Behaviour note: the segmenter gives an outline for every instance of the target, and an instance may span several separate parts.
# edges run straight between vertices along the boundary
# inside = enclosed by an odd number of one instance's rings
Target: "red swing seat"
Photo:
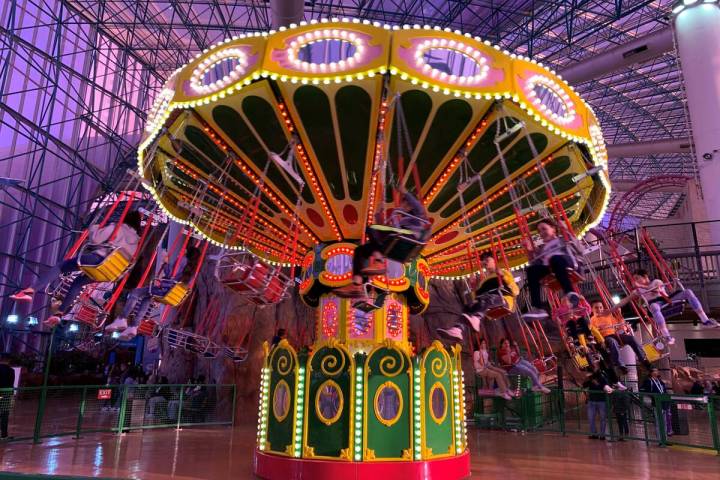
[[[554,274],[550,273],[543,278],[541,282],[544,286],[554,291],[559,291],[563,289]],[[571,282],[575,285],[576,284],[584,282],[585,280],[584,276],[576,270],[572,268],[568,267],[567,272]]]
[[[289,292],[293,282],[289,276],[282,272],[281,267],[269,265],[261,261],[251,254],[246,252],[236,254],[232,253],[224,255],[219,261],[216,270],[216,276],[219,281],[232,290],[248,297],[250,301],[258,305],[268,305],[278,303],[289,296]]]
[[[99,329],[105,322],[108,315],[103,308],[108,300],[108,296],[113,292],[114,284],[110,282],[104,282],[96,284],[91,284],[85,287],[69,311],[63,316],[63,320],[74,321],[87,325],[93,329]]]
[[[512,310],[504,296],[510,296],[510,292],[503,287],[492,293],[493,304],[485,311],[485,317],[492,320],[499,320],[513,313],[513,308]]]
[[[154,320],[148,319],[142,319],[138,326],[137,334],[145,336],[158,336],[160,332],[158,325]]]

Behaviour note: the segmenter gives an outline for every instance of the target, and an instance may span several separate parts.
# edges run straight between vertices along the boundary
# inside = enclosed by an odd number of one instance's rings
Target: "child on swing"
[[[635,293],[643,298],[646,302],[652,317],[659,329],[661,333],[666,339],[669,345],[675,344],[675,339],[670,335],[662,309],[665,305],[670,304],[674,301],[687,301],[688,303],[698,316],[703,326],[715,328],[720,326],[717,321],[707,316],[700,302],[692,290],[685,288],[678,288],[671,294],[668,293],[662,280],[658,279],[651,280],[648,272],[643,269],[639,269],[634,272],[633,277]]]
[[[399,210],[408,215],[398,214],[396,219],[390,218],[388,224],[378,225],[373,226],[369,229],[368,242],[356,247],[353,254],[353,275],[351,284],[334,290],[338,296],[351,298],[364,297],[366,293],[363,285],[365,277],[385,274],[385,266],[381,262],[383,257],[381,252],[383,244],[391,234],[397,233],[413,235],[416,240],[421,241],[426,240],[428,231],[427,226],[428,219],[426,209],[414,195],[408,192],[404,188],[400,188],[401,201]],[[375,217],[379,224],[383,212],[377,211]]]
[[[573,286],[568,270],[578,267],[574,256],[583,250],[573,238],[568,242],[558,234],[558,225],[553,219],[543,218],[537,224],[537,229],[542,241],[542,245],[536,246],[529,237],[522,240],[528,253],[530,261],[526,271],[527,282],[530,293],[531,308],[522,317],[532,320],[545,318],[549,315],[541,299],[541,282],[543,278],[550,274],[554,275],[570,305],[576,309],[580,303],[582,297],[574,291]]]
[[[109,325],[105,329],[109,332],[121,331],[120,340],[128,340],[134,338],[137,334],[137,326],[140,320],[145,317],[155,295],[159,297],[166,295],[177,283],[189,283],[193,276],[200,257],[200,250],[194,246],[188,244],[184,256],[177,259],[177,272],[173,277],[171,264],[166,257],[161,268],[162,275],[155,278],[150,286],[134,288],[128,296],[121,314]],[[133,323],[128,327],[128,320],[134,311]]]
[[[117,224],[111,223],[101,228],[97,225],[90,226],[87,243],[100,245],[104,246],[63,261],[45,272],[30,286],[9,297],[13,300],[31,302],[36,291],[46,288],[51,282],[62,274],[67,274],[79,270],[79,263],[85,264],[98,265],[111,253],[111,248],[120,248],[128,259],[134,255],[139,241],[139,235],[141,228],[141,214],[137,211],[130,211],[124,218],[115,235],[111,240],[112,235],[116,228]],[[62,313],[66,312],[85,286],[94,282],[91,278],[82,273],[74,280],[61,304],[53,309]],[[54,324],[60,321],[58,315],[53,315],[45,321],[49,324]]]
[[[616,317],[615,313],[621,311],[622,307],[632,299],[635,295],[632,295],[619,302],[609,309],[605,308],[603,303],[600,299],[592,301],[592,316],[589,318],[591,323],[590,328],[593,335],[600,344],[609,350],[611,363],[619,369],[623,374],[627,374],[627,368],[621,357],[620,352],[621,345],[626,345],[631,347],[640,363],[649,371],[652,367],[646,355],[641,346],[632,334],[629,325],[626,324],[622,316]]]
[[[504,303],[510,311],[514,310],[516,297],[519,293],[519,288],[510,271],[498,267],[492,252],[485,251],[481,254],[480,258],[487,275],[475,291],[475,301],[466,307],[466,312],[461,315],[476,333],[480,331],[480,323],[489,309]],[[437,328],[437,333],[450,340],[462,342],[464,337],[463,332],[464,326],[461,322],[449,328]],[[503,290],[501,290],[501,281]]]

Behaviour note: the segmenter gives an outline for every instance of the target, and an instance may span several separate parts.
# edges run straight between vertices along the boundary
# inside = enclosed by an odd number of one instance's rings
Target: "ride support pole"
[[[36,420],[34,428],[33,439],[34,444],[40,443],[40,436],[44,413],[47,401],[47,392],[49,375],[52,356],[52,350],[57,326],[52,327],[46,357],[41,395],[36,416]]]

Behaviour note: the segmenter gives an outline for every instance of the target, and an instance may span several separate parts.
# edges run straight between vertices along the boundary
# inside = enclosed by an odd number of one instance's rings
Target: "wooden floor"
[[[181,479],[251,479],[251,459],[255,435],[253,429],[249,427],[149,431],[127,434],[121,437],[108,434],[88,435],[78,440],[67,437],[46,440],[43,444],[33,446],[26,442],[0,445],[0,469],[5,472],[36,473],[155,480],[172,478]],[[720,478],[720,457],[711,454],[682,451],[645,445],[640,442],[606,443],[577,436],[562,437],[554,434],[520,434],[472,430],[470,434],[472,457],[472,478],[514,480],[570,479],[589,480],[613,479],[682,480],[715,480]]]

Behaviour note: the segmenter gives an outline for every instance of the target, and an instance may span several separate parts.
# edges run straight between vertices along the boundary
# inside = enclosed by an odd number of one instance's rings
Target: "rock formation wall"
[[[236,384],[237,390],[236,417],[238,422],[256,422],[260,372],[263,359],[262,342],[270,341],[279,327],[287,330],[289,342],[295,347],[314,342],[315,316],[314,310],[304,305],[294,290],[291,297],[278,304],[260,307],[215,281],[211,270],[208,266],[200,275],[193,301],[172,320],[174,328],[185,328],[206,336],[220,344],[231,346],[246,346],[249,350],[248,360],[239,364],[223,358],[208,359],[193,353],[169,349],[163,344],[162,372],[166,372],[171,382],[184,382],[203,373],[209,382]],[[422,315],[412,316],[410,320],[410,337],[418,352],[437,338],[436,328],[451,326],[460,320],[466,291],[464,282],[431,281],[430,285],[431,293],[431,304]],[[519,323],[515,318],[502,322],[486,323],[483,334],[488,338],[490,346],[496,346],[501,338],[510,335],[520,340]],[[472,379],[471,341],[467,341],[463,350],[463,363],[466,379]]]

